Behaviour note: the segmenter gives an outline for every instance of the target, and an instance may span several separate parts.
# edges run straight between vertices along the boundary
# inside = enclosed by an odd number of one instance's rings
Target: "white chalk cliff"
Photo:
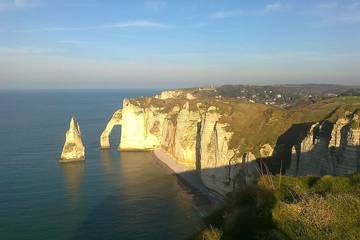
[[[82,141],[81,133],[80,128],[78,122],[74,119],[76,118],[72,117],[70,123],[69,129],[66,133],[66,138],[61,155],[60,159],[60,163],[61,162],[80,161],[85,159],[85,148]]]
[[[308,175],[334,174],[339,175],[355,172],[359,170],[360,162],[359,139],[360,131],[358,114],[354,113],[340,118],[334,123],[326,121],[314,122],[309,120],[304,123],[303,116],[296,110],[292,112],[287,110],[261,104],[250,104],[239,101],[210,99],[189,99],[185,97],[179,97],[183,92],[170,91],[156,97],[129,99],[124,99],[122,108],[114,113],[100,138],[101,148],[111,147],[108,139],[112,129],[116,125],[121,125],[121,133],[119,151],[147,151],[162,149],[176,161],[190,171],[195,172],[199,175],[206,186],[223,194],[230,191],[238,184],[246,184],[255,181],[260,171],[264,171],[262,162],[266,161],[271,172],[275,173],[272,164],[283,173],[289,174]],[[281,135],[285,136],[287,132],[291,134],[285,140],[281,140]],[[312,112],[316,110],[311,110],[305,115],[314,118]],[[321,110],[321,118],[326,115],[328,110]],[[286,157],[290,163],[286,166]]]
[[[292,150],[292,158],[289,173],[293,175],[322,175],[326,174],[341,175],[350,174],[360,170],[360,138],[359,115],[357,111],[353,113],[347,112],[344,117],[339,118],[334,124],[326,122],[319,122],[312,125],[303,141],[299,143],[300,147],[298,149],[294,146]]]
[[[249,182],[254,180],[254,175],[257,174],[256,167],[255,156],[251,153],[238,156],[235,150],[230,149],[228,145],[233,133],[227,130],[227,124],[219,122],[221,115],[217,108],[213,106],[208,107],[204,105],[199,104],[195,107],[191,108],[188,101],[166,105],[150,103],[151,99],[145,99],[141,102],[135,99],[131,100],[125,99],[123,103],[123,108],[117,111],[110,120],[109,123],[101,137],[101,147],[109,147],[108,138],[114,122],[121,124],[121,137],[119,150],[126,151],[130,151],[163,149],[179,163],[186,167],[190,171],[198,171],[203,181],[206,186],[219,192],[225,194],[233,189],[234,180],[238,177],[239,172],[244,171],[243,181]],[[118,112],[122,112],[121,119],[118,119]]]

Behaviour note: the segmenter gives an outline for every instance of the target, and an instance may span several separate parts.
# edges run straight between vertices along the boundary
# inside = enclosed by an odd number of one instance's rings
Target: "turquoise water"
[[[195,208],[199,201],[181,182],[150,153],[132,152],[120,153],[115,150],[119,140],[120,129],[116,129],[111,137],[112,149],[104,151],[99,149],[99,137],[112,113],[120,106],[124,97],[129,97],[155,94],[152,90],[120,91],[34,91],[0,92],[0,239],[55,239],[183,239],[192,234],[201,226],[201,219]],[[63,145],[66,131],[72,113],[79,122],[86,148],[86,161],[63,164],[57,163]]]

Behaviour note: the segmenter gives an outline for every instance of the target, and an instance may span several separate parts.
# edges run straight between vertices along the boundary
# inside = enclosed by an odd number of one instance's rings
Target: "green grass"
[[[319,240],[326,239],[360,239],[360,173],[344,177],[324,176],[320,178],[316,177],[262,176],[256,185],[246,186],[229,195],[225,206],[205,219],[205,222],[208,226],[193,239],[206,239],[203,234],[214,228],[221,233],[220,238],[208,238],[213,239],[293,239]]]
[[[152,106],[160,109],[160,112],[169,113],[176,106],[182,107],[186,102],[189,102],[189,110],[194,111],[205,110],[211,106],[217,107],[218,111],[221,115],[219,122],[227,125],[227,130],[234,133],[229,142],[230,149],[235,149],[239,156],[246,152],[250,151],[258,158],[260,155],[259,151],[264,144],[269,144],[275,147],[278,138],[293,126],[297,124],[309,124],[325,120],[327,120],[333,123],[340,117],[344,117],[346,112],[353,112],[360,108],[360,97],[356,96],[340,97],[328,98],[314,102],[305,102],[287,109],[256,103],[255,104],[242,100],[231,98],[214,99],[213,97],[204,97],[192,100],[182,99],[171,99],[163,100],[152,97],[148,97],[131,99],[131,103],[144,108]],[[177,112],[168,117],[176,124]],[[291,134],[290,138],[295,138]],[[357,121],[355,124],[360,125]]]

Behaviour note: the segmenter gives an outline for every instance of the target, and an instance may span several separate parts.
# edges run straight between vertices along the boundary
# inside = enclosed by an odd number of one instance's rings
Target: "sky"
[[[330,83],[351,85],[360,84],[360,0],[336,1],[326,0],[278,1],[250,0],[246,1],[204,0],[116,0],[0,0],[0,89],[72,89],[157,88],[186,87],[213,84],[269,84]]]

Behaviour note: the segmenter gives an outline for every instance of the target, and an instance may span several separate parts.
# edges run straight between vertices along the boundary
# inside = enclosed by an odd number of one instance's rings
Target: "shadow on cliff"
[[[320,146],[326,146],[326,149],[321,149],[327,152],[327,147],[329,143],[331,136],[331,132],[333,128],[333,123],[326,120],[321,122],[313,128],[313,136],[310,143],[314,146],[313,149],[307,152],[302,152],[301,144],[305,139],[308,135],[311,128],[315,123],[315,122],[296,124],[293,125],[281,135],[277,139],[273,154],[271,157],[265,158],[261,158],[257,159],[261,169],[264,169],[263,165],[266,164],[269,170],[272,174],[287,174],[287,172],[290,168],[291,165],[296,164],[295,175],[297,175],[299,171],[301,159],[306,159],[312,156],[316,156],[320,150],[319,151]],[[292,152],[293,147],[297,153]],[[295,161],[296,159],[296,163],[292,163],[291,160]],[[319,158],[320,161],[320,155]]]
[[[326,155],[328,151],[335,153],[338,150],[334,148],[330,149],[327,147],[331,138],[331,133],[335,124],[327,120],[329,118],[338,110],[338,107],[324,117],[323,121],[294,124],[281,135],[277,139],[273,155],[267,158],[257,159],[261,168],[263,163],[267,164],[269,171],[273,174],[287,174],[289,169],[292,164],[296,166],[292,175],[298,175],[299,173],[301,159],[308,159],[313,158],[312,166],[316,168],[321,166],[316,166],[317,164],[321,164],[322,153]],[[307,136],[310,129],[314,124],[312,142],[313,148],[307,152],[302,152],[301,144]],[[322,169],[317,172],[317,174],[323,174],[332,173],[334,170],[332,164],[328,162],[327,170]],[[303,171],[303,174],[314,174],[314,171]],[[296,152],[296,153],[291,152],[294,147]],[[295,163],[291,163],[292,160],[297,162]],[[291,155],[295,153],[295,157]],[[346,134],[344,131],[342,135]],[[326,171],[321,173],[320,171]]]

